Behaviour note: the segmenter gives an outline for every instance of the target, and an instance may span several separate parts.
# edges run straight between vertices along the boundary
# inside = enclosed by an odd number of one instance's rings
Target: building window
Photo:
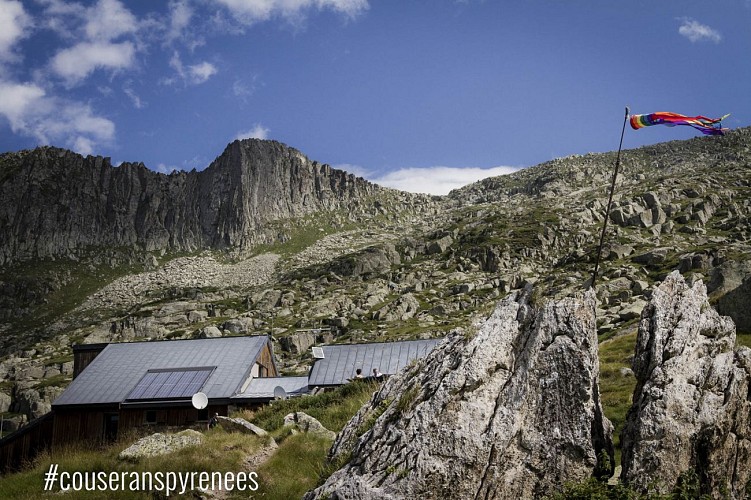
[[[157,423],[157,414],[156,410],[147,410],[145,413],[145,423],[148,424],[152,425]]]

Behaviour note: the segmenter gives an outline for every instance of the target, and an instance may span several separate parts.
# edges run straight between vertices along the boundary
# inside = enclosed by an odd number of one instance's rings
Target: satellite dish
[[[200,392],[196,392],[192,397],[192,404],[195,409],[201,410],[207,407],[208,403],[208,398],[205,393]]]
[[[285,390],[282,386],[276,386],[274,389],[273,393],[274,395],[274,399],[287,399],[287,394]]]

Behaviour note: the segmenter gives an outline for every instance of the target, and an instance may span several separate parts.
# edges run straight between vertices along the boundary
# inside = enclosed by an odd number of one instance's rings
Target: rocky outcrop
[[[124,460],[136,461],[141,458],[150,457],[172,453],[188,446],[197,446],[201,444],[203,440],[203,436],[201,433],[191,429],[187,429],[176,434],[166,434],[156,433],[141,439],[122,451],[118,456],[119,459]]]
[[[705,286],[698,280],[690,287],[676,270],[655,291],[641,317],[633,366],[637,384],[623,432],[622,481],[639,490],[653,488],[662,493],[669,493],[681,478],[697,474],[702,492],[715,497],[745,498],[751,482],[751,350],[745,348],[735,349],[735,327],[729,318],[720,316],[708,303]]]
[[[610,476],[613,453],[610,422],[603,416],[599,400],[597,343],[594,293],[537,306],[530,305],[531,286],[504,299],[472,339],[456,332],[425,358],[389,380],[342,430],[330,452],[330,461],[344,465],[306,498],[530,498],[550,494],[568,481],[581,480],[596,475]]]
[[[284,427],[290,426],[295,427],[304,432],[321,436],[333,440],[337,434],[323,426],[320,421],[309,415],[303,412],[294,412],[284,416]]]
[[[152,250],[241,249],[252,244],[275,240],[280,235],[262,232],[265,222],[310,214],[318,211],[344,208],[352,212],[362,212],[368,196],[383,190],[365,180],[307,159],[298,151],[277,142],[250,139],[231,143],[209,167],[200,172],[175,172],[167,176],[150,170],[140,163],[125,163],[113,168],[108,157],[84,157],[66,150],[49,147],[3,155],[0,163],[0,265],[26,259],[75,255],[80,250],[90,247],[120,247]]]

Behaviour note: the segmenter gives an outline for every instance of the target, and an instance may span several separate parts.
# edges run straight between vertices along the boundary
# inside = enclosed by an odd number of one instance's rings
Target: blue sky
[[[501,0],[218,0],[128,1],[0,0],[0,151],[21,150],[45,143],[112,158],[113,162],[141,161],[154,170],[205,168],[235,138],[252,137],[275,139],[301,150],[307,156],[393,187],[438,193],[481,178],[566,155],[616,150],[626,104],[635,114],[661,111],[717,116],[732,113],[725,127],[749,126],[751,114],[751,0],[583,1]],[[654,127],[625,133],[625,148],[700,135],[689,127]]]

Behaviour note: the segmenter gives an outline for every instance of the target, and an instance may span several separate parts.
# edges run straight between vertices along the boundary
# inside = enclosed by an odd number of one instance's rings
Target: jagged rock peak
[[[633,365],[637,384],[622,436],[623,449],[622,480],[638,490],[656,489],[659,493],[669,493],[678,482],[692,476],[698,479],[702,494],[709,494],[711,498],[745,498],[751,487],[751,350],[745,347],[735,350],[735,327],[729,318],[720,316],[708,303],[705,285],[699,279],[690,287],[676,270],[654,291],[653,296],[641,316]]]
[[[599,371],[595,317],[595,297],[592,292],[535,307],[531,303],[531,286],[502,300],[472,339],[455,332],[424,359],[387,381],[340,433],[330,452],[331,463],[344,464],[320,487],[304,498],[531,498],[551,494],[567,482],[612,473],[612,427],[601,411],[598,384]]]
[[[262,230],[271,221],[307,215],[323,210],[343,210],[348,214],[360,214],[375,202],[369,198],[383,189],[365,180],[308,159],[298,151],[275,141],[244,140],[232,142],[206,170],[164,175],[151,171],[141,163],[125,163],[113,168],[109,158],[79,155],[67,150],[50,147],[0,155],[0,265],[26,259],[65,256],[89,247],[121,247],[148,251],[159,250],[193,251],[203,249],[244,248],[276,236]]]

